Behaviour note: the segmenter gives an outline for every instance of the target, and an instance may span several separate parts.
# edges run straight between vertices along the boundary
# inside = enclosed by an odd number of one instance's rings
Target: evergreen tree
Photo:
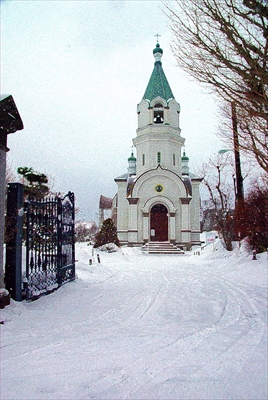
[[[34,171],[32,167],[19,167],[17,170],[18,174],[22,175],[23,179],[24,186],[24,190],[25,198],[40,198],[38,199],[45,197],[49,192],[49,187],[47,186],[48,180],[47,176],[45,174]]]
[[[104,220],[101,229],[97,234],[95,240],[96,238],[96,241],[94,247],[96,248],[108,243],[115,243],[118,247],[119,245],[119,241],[117,235],[117,231],[113,221],[111,218],[107,218],[109,219]]]

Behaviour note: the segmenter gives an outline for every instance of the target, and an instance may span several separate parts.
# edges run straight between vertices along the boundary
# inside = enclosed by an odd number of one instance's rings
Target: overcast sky
[[[182,135],[186,140],[186,152],[190,159],[190,167],[193,171],[214,152],[222,147],[215,134],[217,130],[216,105],[212,96],[194,82],[179,69],[169,47],[171,39],[166,17],[161,10],[161,1],[97,1],[1,0],[1,94],[12,94],[24,124],[24,129],[8,136],[8,159],[15,169],[19,166],[28,166],[55,178],[54,190],[63,192],[74,191],[81,212],[80,217],[90,220],[96,219],[100,194],[113,197],[117,188],[114,178],[126,172],[128,166],[127,159],[131,154],[132,139],[136,136],[137,122],[136,108],[144,93],[154,66],[153,50],[156,44],[155,34],[160,34],[159,42],[164,52],[162,60],[164,70],[174,95],[181,106],[181,123]]]

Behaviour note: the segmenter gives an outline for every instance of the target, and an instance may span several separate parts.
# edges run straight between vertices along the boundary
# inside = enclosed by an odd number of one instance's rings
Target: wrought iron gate
[[[42,294],[49,293],[68,281],[75,279],[75,267],[74,212],[74,194],[70,192],[62,198],[58,196],[45,199],[41,201],[29,201],[25,203],[25,210],[27,218],[26,227],[26,285],[25,289],[26,293],[26,299],[33,299],[38,297]]]

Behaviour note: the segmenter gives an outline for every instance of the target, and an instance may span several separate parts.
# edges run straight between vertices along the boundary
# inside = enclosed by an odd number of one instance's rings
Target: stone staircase
[[[141,249],[144,253],[151,254],[184,254],[186,253],[175,245],[169,242],[149,242],[144,245],[143,245]]]

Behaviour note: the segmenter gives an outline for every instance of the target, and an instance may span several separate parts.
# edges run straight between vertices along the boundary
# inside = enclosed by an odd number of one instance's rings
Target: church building
[[[189,249],[194,245],[200,244],[200,202],[199,187],[201,180],[189,172],[189,159],[182,150],[185,140],[181,135],[180,122],[180,107],[174,96],[164,72],[161,60],[163,52],[158,42],[152,53],[155,59],[153,71],[141,102],[137,105],[138,125],[133,143],[136,149],[136,158],[133,152],[128,159],[128,172],[116,178],[115,181],[118,187],[118,191],[113,203],[113,212],[116,216],[117,234],[121,245],[138,246],[147,245],[152,242],[165,243],[181,249]]]

